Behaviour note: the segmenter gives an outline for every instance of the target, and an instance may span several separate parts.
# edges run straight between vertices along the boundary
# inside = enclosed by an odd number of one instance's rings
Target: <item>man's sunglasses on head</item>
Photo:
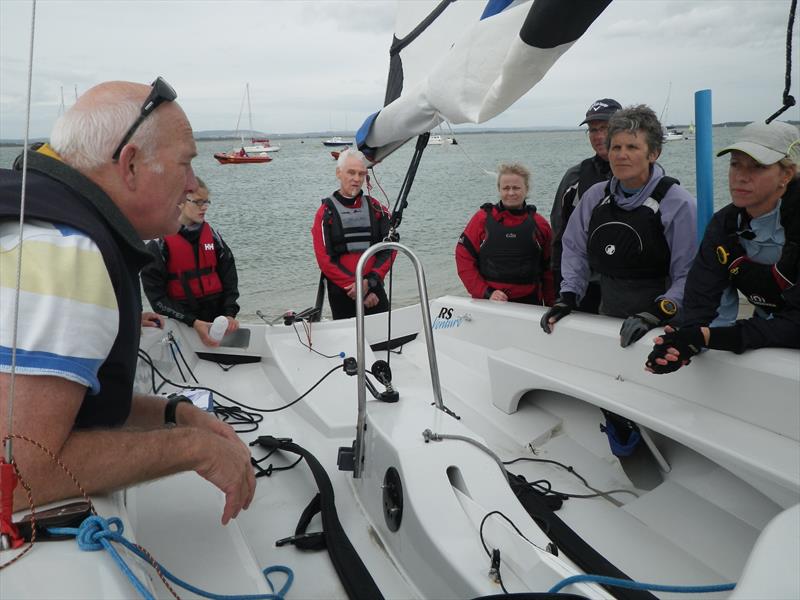
[[[141,124],[146,118],[150,114],[160,105],[165,102],[169,102],[173,101],[178,97],[173,87],[159,76],[152,84],[150,93],[141,108],[139,116],[127,131],[122,140],[111,157],[114,161],[118,160],[123,148],[128,142]]]

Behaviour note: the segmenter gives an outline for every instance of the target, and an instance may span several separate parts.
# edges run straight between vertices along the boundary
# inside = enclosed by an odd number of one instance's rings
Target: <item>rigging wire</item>
[[[596,493],[589,495],[584,495],[570,494],[553,491],[550,487],[550,481],[542,480],[525,484],[528,486],[536,487],[541,490],[542,486],[536,484],[546,482],[548,486],[547,492],[562,496],[576,498],[582,498],[603,497],[617,505],[621,505],[618,501],[607,495],[614,493],[626,493],[631,494],[638,498],[639,496],[635,491],[626,489],[600,490],[590,485],[587,480],[576,471],[573,467],[551,459],[543,459],[527,457],[519,457],[512,460],[503,462],[504,465],[510,465],[520,461],[544,463],[553,464],[561,467],[579,479],[586,488],[591,490]]]
[[[786,44],[786,59],[785,86],[782,97],[783,106],[765,120],[767,125],[788,109],[796,104],[795,98],[789,93],[791,89],[791,78],[792,34],[797,4],[797,0],[792,0],[790,7],[787,29]]]
[[[473,166],[477,171],[493,178],[497,178],[497,174],[495,171],[489,170],[481,166],[467,153],[462,144],[454,144],[458,146],[459,150],[463,155]],[[437,113],[437,116],[442,119],[442,121],[446,126],[451,135],[455,140],[455,134],[451,126],[450,122]]]
[[[14,316],[12,328],[12,338],[8,409],[7,435],[11,435],[13,431],[13,412],[17,355],[19,311],[21,283],[23,244],[23,237],[26,197],[28,152],[30,125],[32,78],[32,74],[35,34],[36,0],[32,2],[28,74],[27,82],[26,115],[23,148],[22,173],[20,205],[16,282],[14,301]],[[5,441],[5,459],[8,463],[12,463],[13,455],[11,438]]]

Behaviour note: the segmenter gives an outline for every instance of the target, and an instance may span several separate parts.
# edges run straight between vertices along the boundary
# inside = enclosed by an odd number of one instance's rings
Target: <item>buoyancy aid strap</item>
[[[311,470],[319,490],[319,501],[326,546],[334,567],[349,598],[356,600],[384,600],[380,590],[347,536],[339,520],[336,510],[333,487],[325,469],[312,454],[289,439],[270,436],[259,436],[255,443],[269,450],[275,449],[296,454],[303,457]]]
[[[649,196],[659,204],[663,199],[672,185],[680,185],[679,180],[668,176],[664,176],[659,181]]]

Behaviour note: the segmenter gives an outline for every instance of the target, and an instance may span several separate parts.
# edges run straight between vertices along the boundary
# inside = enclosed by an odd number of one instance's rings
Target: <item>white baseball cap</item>
[[[800,152],[800,130],[792,124],[778,121],[773,121],[769,124],[762,122],[754,122],[747,125],[742,129],[735,143],[719,151],[716,156],[721,156],[734,150],[742,151],[762,165],[771,165],[789,156],[797,156]]]

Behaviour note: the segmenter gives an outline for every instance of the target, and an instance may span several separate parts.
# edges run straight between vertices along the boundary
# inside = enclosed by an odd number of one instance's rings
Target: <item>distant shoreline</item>
[[[506,134],[540,132],[538,133],[576,131],[582,131],[581,127],[553,126],[553,127],[499,128],[452,129],[446,132],[450,135],[471,135],[489,133],[502,133]],[[274,140],[291,139],[308,139],[327,138],[335,136],[348,137],[353,137],[356,132],[340,131],[324,131],[318,132],[271,134],[260,132],[252,132],[244,135],[244,137],[267,137]],[[195,141],[222,141],[239,140],[241,136],[232,131],[224,131],[206,130],[193,132]],[[0,139],[0,147],[20,147],[24,144],[22,139]],[[740,127],[746,125],[750,121],[738,121],[713,124],[713,128]],[[670,124],[668,128],[688,128],[689,124]],[[48,138],[33,138],[29,143],[46,142]],[[789,120],[788,122],[800,128],[800,121]]]

